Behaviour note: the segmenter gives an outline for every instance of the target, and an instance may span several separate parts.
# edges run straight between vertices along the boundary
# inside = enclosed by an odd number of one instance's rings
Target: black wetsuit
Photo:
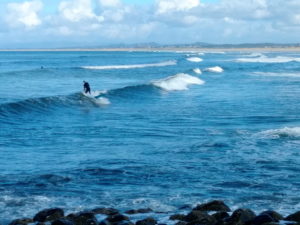
[[[88,82],[85,82],[84,85],[84,92],[87,93],[91,94],[91,91],[90,86]]]

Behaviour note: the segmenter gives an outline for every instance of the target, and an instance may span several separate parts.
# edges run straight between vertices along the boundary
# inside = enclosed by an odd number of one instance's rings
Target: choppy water
[[[67,211],[77,211],[98,206],[110,206],[123,210],[142,207],[150,207],[157,211],[174,212],[181,206],[220,198],[233,208],[249,207],[255,210],[274,209],[286,213],[300,209],[300,157],[300,53],[220,53],[153,52],[0,52],[0,59],[0,204],[0,223],[6,223],[15,218],[34,215],[38,210],[51,207],[62,207]],[[83,79],[90,83],[94,95],[102,94],[98,100],[84,96],[81,92]]]

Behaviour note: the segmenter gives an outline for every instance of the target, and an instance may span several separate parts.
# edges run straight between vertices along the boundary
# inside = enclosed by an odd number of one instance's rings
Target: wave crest
[[[115,65],[97,66],[82,66],[81,68],[85,69],[96,70],[104,70],[121,69],[135,69],[139,68],[154,67],[160,67],[176,65],[177,63],[177,61],[175,60],[168,60],[170,61],[158,62],[160,63],[142,64],[124,65]]]
[[[159,80],[151,82],[155,86],[167,91],[174,91],[187,90],[189,85],[194,85],[192,84],[201,85],[205,83],[203,80],[202,80],[198,78],[187,74],[182,73]]]

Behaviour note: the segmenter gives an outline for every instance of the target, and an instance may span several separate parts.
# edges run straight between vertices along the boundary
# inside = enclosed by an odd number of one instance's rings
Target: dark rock
[[[300,222],[300,211],[297,212],[286,217],[285,220],[289,221],[293,221]]]
[[[137,221],[136,224],[137,225],[156,225],[157,223],[157,222],[154,218],[150,217],[147,218],[142,220]]]
[[[248,223],[254,219],[256,215],[255,214],[252,210],[248,209],[238,209],[234,211],[230,217],[225,219],[226,224],[229,225],[243,225],[247,223]]]
[[[108,221],[112,223],[118,222],[126,220],[130,220],[129,219],[127,216],[120,214],[116,214],[112,215],[107,218],[107,222]]]
[[[34,216],[33,220],[35,221],[42,222],[56,220],[61,218],[64,217],[64,211],[62,209],[58,208],[53,208],[51,209],[46,209],[41,211]]]
[[[185,215],[181,214],[175,214],[173,215],[172,215],[168,218],[171,220],[177,220],[184,221],[185,219]]]
[[[225,219],[225,218],[229,218],[230,217],[228,213],[226,212],[218,212],[211,215],[211,216],[217,220],[217,221],[221,221]]]
[[[71,214],[67,216],[67,219],[71,220],[75,225],[92,225],[95,220],[97,225],[97,220],[94,215],[94,213],[90,212],[82,212],[75,214]]]
[[[200,224],[205,225],[212,225],[216,223],[216,220],[206,212],[201,211],[193,210],[188,215],[184,217],[184,221],[188,222],[188,225]]]
[[[59,219],[52,222],[51,225],[74,225],[73,221],[62,218],[63,219]]]
[[[272,217],[267,214],[262,214],[257,216],[249,223],[252,225],[261,225],[267,223],[276,222]]]
[[[100,225],[111,225],[111,223],[110,222],[106,220],[102,220],[99,224]]]
[[[135,224],[130,221],[126,220],[123,221],[121,221],[116,224],[119,225],[133,225]]]
[[[212,201],[204,204],[198,205],[192,210],[205,211],[222,211],[229,212],[231,211],[229,207],[222,201],[220,201],[214,200],[216,201]]]
[[[93,214],[97,214],[112,215],[120,213],[118,211],[118,210],[111,208],[95,208],[97,209],[93,209],[91,212],[95,213]]]
[[[176,225],[186,225],[187,223],[188,222],[180,221],[175,224]]]
[[[277,222],[284,219],[284,217],[275,211],[269,210],[267,211],[265,211],[260,214],[261,215],[268,215],[272,218],[273,218],[275,222]]]
[[[33,221],[33,219],[29,218],[25,218],[21,219],[18,219],[14,220],[10,223],[8,224],[11,225],[25,225],[29,223],[32,223]]]
[[[130,210],[129,210],[124,213],[128,214],[132,214],[147,213],[154,211],[153,210],[149,208],[143,208],[145,209]]]

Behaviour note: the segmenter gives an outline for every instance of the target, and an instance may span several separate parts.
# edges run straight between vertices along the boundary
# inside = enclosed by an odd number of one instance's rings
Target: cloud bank
[[[254,43],[258,42],[291,43],[297,42],[300,34],[300,0],[247,0],[243,1],[237,0],[202,1],[198,0],[155,0],[151,3],[147,4],[130,3],[130,1],[114,0],[69,0],[47,1],[38,0],[16,1],[9,1],[5,0],[0,3],[1,12],[0,23],[0,47],[41,47],[46,44],[51,47],[88,46],[101,46],[109,44],[151,42],[156,42],[164,44],[201,42],[218,43]],[[47,10],[50,7],[52,11]]]

